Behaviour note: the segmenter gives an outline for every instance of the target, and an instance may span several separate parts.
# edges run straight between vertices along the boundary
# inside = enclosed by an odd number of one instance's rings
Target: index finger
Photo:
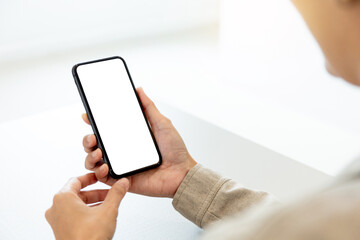
[[[84,188],[89,185],[91,185],[97,182],[98,181],[94,173],[90,173],[82,176],[71,178],[62,189],[61,191],[63,192],[70,191],[75,193],[78,194],[82,188]]]
[[[83,113],[82,115],[82,119],[86,122],[84,123],[87,123],[89,126],[90,124],[88,117],[86,113]]]

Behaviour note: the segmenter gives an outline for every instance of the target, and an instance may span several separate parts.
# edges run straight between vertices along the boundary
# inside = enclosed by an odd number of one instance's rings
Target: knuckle
[[[154,107],[155,107],[155,103],[151,100],[149,100],[149,106]]]
[[[93,156],[93,158],[98,160],[102,158],[102,152],[100,148],[97,148],[96,150],[91,153],[96,155]]]
[[[52,214],[52,208],[50,208],[46,210],[45,213],[45,217],[48,222],[50,222],[50,221]]]
[[[62,197],[62,193],[56,193],[53,198],[53,205],[57,204],[60,200],[61,202]]]
[[[159,121],[159,130],[170,128],[172,124],[171,120],[166,117],[162,117]]]
[[[100,168],[101,167],[96,167],[98,168],[94,168],[96,169],[94,170],[96,178],[101,182],[106,182],[108,180],[108,176],[106,172],[106,174],[101,173]]]
[[[167,124],[170,125],[172,124],[172,122],[169,118],[165,117],[164,117]]]
[[[90,149],[96,146],[97,144],[97,142],[96,137],[92,137],[96,135],[92,134],[88,134],[90,135],[85,135],[83,138],[83,145],[85,149]]]
[[[87,138],[88,136],[87,135],[83,137],[83,146],[86,147],[87,145]]]
[[[93,164],[91,160],[92,160],[91,154],[88,154],[88,155],[85,160],[85,163],[84,164],[86,169],[89,170],[93,170],[95,166],[95,164]]]
[[[149,113],[154,109],[156,109],[156,107],[155,103],[151,100],[150,101],[147,105],[145,110],[146,110],[147,113]]]
[[[90,170],[91,170],[89,164],[87,160],[85,160],[84,165],[85,169]]]
[[[99,167],[95,169],[94,168],[94,172],[97,179],[103,178],[102,177],[99,170],[101,168]]]

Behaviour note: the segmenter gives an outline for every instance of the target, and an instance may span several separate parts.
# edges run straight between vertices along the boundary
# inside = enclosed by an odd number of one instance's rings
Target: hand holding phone
[[[149,122],[162,156],[162,164],[158,168],[143,172],[129,177],[130,185],[129,191],[135,193],[149,196],[164,197],[173,197],[182,181],[190,169],[197,164],[188,152],[184,143],[181,137],[169,119],[162,115],[158,110],[155,105],[148,97],[140,87],[137,92],[147,118]],[[89,170],[94,171],[98,180],[111,186],[117,181],[108,175],[109,167],[102,162],[102,153],[97,144],[95,136],[92,134],[84,137],[83,142],[84,149],[88,154],[85,160],[85,167]],[[89,121],[86,115],[83,115],[84,121],[89,125]]]
[[[147,121],[126,64],[122,58],[118,57],[112,57],[110,58],[102,59],[78,64],[73,67],[73,76],[97,140],[97,142],[103,154],[103,158],[109,167],[109,174],[114,178],[120,178],[157,167],[162,163],[161,155],[151,129]]]

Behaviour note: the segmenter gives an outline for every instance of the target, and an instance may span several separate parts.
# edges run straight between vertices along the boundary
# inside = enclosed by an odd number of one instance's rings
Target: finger
[[[79,195],[82,200],[87,204],[90,204],[99,202],[104,201],[109,190],[107,189],[100,189],[100,190],[82,191],[81,191]]]
[[[69,191],[73,192],[77,194],[79,193],[81,189],[87,186],[95,183],[98,181],[94,173],[90,173],[82,176],[76,177],[70,179],[61,190],[61,192],[65,192]]]
[[[97,142],[96,138],[94,134],[91,134],[84,136],[83,141],[83,145],[85,152],[89,153],[90,152],[94,150],[94,146],[95,147],[97,146]]]
[[[93,170],[101,160],[102,158],[102,153],[101,149],[98,148],[94,151],[93,151],[86,156],[85,161],[85,168],[89,170]]]
[[[101,166],[97,167],[94,171],[96,176],[99,181],[104,183],[108,184],[109,179],[111,179],[108,174],[109,172],[109,168],[107,164],[102,164]],[[115,180],[111,185],[115,182],[117,181]]]
[[[97,182],[98,181],[94,173],[88,173],[88,174],[81,176],[80,175],[77,179],[80,181],[81,185],[81,189],[82,189]]]
[[[90,124],[90,122],[86,113],[83,113],[82,116],[82,118],[86,124],[87,123],[89,126]]]
[[[95,169],[95,174],[98,180],[103,182],[104,180],[105,182],[108,175],[109,169],[109,168],[107,164],[102,164],[102,165]]]
[[[104,201],[103,206],[111,212],[116,212],[116,214],[121,201],[125,195],[129,187],[129,183],[128,179],[124,178],[122,178],[115,183],[109,191]]]
[[[107,164],[103,164],[99,165],[99,163],[93,170],[96,176],[99,181],[110,186],[112,186],[117,180],[111,177],[110,178],[109,172],[109,168]]]
[[[159,112],[159,111],[152,100],[147,96],[142,88],[137,88],[137,92],[141,101],[145,114],[147,117],[149,121],[152,128],[156,130],[161,130],[161,129],[169,127],[169,125],[170,121]],[[163,120],[168,120],[166,121]]]
[[[45,213],[45,217],[48,223],[50,223],[52,220],[52,208],[48,208],[50,209],[47,209]]]

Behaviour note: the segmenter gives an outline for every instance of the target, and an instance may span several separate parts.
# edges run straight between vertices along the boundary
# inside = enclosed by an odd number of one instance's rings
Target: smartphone
[[[125,61],[120,57],[116,56],[77,64],[72,68],[72,73],[91,125],[97,140],[98,146],[102,151],[104,161],[109,167],[109,175],[116,179],[128,176],[160,166],[162,161],[162,157],[148,121],[146,117]]]

